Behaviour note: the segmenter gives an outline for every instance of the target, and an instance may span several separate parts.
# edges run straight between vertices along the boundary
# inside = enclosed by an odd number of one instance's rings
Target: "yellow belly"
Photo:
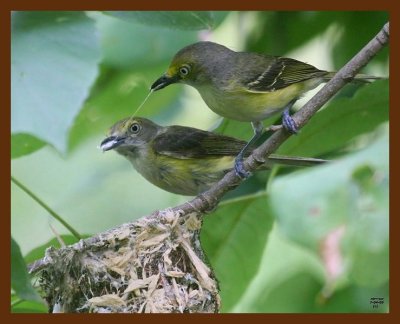
[[[209,86],[198,88],[199,92],[209,108],[219,115],[234,120],[250,122],[263,120],[281,111],[294,99],[298,98],[304,93],[314,88],[322,82],[322,80],[315,79],[302,82],[296,83],[275,91],[265,92],[252,92],[244,90],[236,91],[221,90],[216,87]]]
[[[233,167],[234,161],[234,157],[229,156],[217,158],[189,159],[182,159],[161,155],[155,155],[150,164],[149,158],[141,157],[131,161],[136,170],[150,182],[164,190],[174,193],[184,195],[196,195],[210,188],[215,183],[223,177],[225,173]]]

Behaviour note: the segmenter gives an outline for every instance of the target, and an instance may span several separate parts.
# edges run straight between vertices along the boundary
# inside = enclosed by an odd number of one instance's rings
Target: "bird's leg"
[[[260,137],[263,134],[264,130],[264,126],[261,121],[256,121],[258,122],[252,122],[252,126],[254,131],[254,135],[253,136],[247,144],[245,145],[237,156],[235,160],[235,171],[238,176],[242,178],[246,178],[250,176],[252,174],[251,173],[245,170],[243,164],[243,158],[245,154],[249,147],[251,147]]]
[[[285,129],[290,133],[293,134],[297,134],[298,132],[298,130],[295,122],[291,116],[290,115],[290,110],[294,104],[296,102],[297,98],[289,102],[287,106],[285,107],[283,112],[282,115],[282,124]]]

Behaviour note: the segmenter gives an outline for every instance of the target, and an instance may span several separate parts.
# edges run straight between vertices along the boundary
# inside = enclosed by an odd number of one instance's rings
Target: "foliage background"
[[[328,70],[338,69],[375,35],[389,18],[387,12],[13,12],[12,17],[12,79],[11,136],[12,176],[20,181],[83,235],[90,235],[138,218],[155,210],[183,203],[187,198],[165,192],[146,182],[127,161],[114,153],[102,154],[97,147],[113,123],[131,114],[146,96],[151,83],[164,72],[177,49],[198,40],[213,40],[234,49],[289,56]],[[389,308],[388,193],[388,119],[389,105],[388,80],[382,80],[369,85],[349,85],[316,115],[298,136],[293,136],[279,149],[280,153],[336,159],[332,164],[302,170],[280,168],[258,173],[225,198],[218,209],[206,217],[202,233],[202,244],[219,280],[224,312],[387,312]],[[77,240],[60,224],[12,181],[11,185],[12,255],[12,312],[46,312],[29,283],[24,264],[40,257],[50,242],[59,247],[54,233],[61,234],[67,244]],[[152,95],[139,114],[163,125],[178,124],[212,130],[249,140],[252,132],[250,125],[221,119],[210,111],[192,88],[176,85]],[[388,50],[384,49],[363,72],[381,76],[388,76]],[[384,304],[374,309],[370,303],[372,297],[384,297]]]

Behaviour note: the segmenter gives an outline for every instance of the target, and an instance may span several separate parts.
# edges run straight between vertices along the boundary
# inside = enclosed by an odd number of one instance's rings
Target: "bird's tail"
[[[351,82],[356,82],[367,83],[378,80],[387,79],[384,77],[380,77],[363,74],[357,74],[353,79]],[[323,76],[324,81],[327,82],[331,79],[332,79],[336,72],[328,72],[327,74]]]
[[[268,168],[272,166],[272,164],[279,164],[291,166],[313,166],[329,162],[328,160],[313,158],[301,157],[293,156],[289,156],[277,155],[273,154],[269,156],[267,161],[264,167]]]

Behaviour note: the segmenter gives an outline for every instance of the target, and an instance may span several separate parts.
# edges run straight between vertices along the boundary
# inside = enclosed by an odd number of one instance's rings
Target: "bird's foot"
[[[240,156],[238,156],[235,160],[235,164],[234,168],[237,176],[238,176],[242,179],[246,179],[246,178],[250,177],[251,173],[251,172],[246,171],[244,168],[243,162],[243,158]]]
[[[282,115],[282,124],[285,129],[290,133],[292,134],[296,134],[298,133],[298,129],[296,124],[293,118],[290,116],[289,109],[285,109]]]

